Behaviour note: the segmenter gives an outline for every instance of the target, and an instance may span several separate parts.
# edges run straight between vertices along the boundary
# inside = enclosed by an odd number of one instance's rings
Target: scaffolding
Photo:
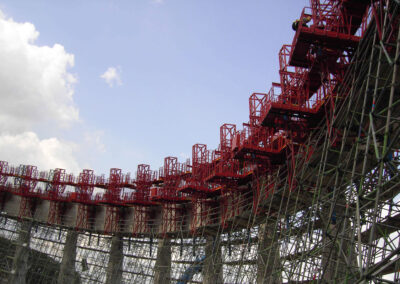
[[[400,55],[400,2],[393,0],[362,1],[358,0],[310,0],[310,4],[301,13],[292,44],[283,46],[279,53],[280,67],[280,83],[273,83],[270,92],[252,94],[249,99],[249,119],[239,131],[234,124],[223,124],[220,129],[220,146],[210,151],[205,144],[195,144],[192,149],[192,162],[179,163],[177,157],[166,157],[160,171],[152,171],[148,165],[139,165],[135,179],[117,169],[111,169],[109,177],[96,176],[92,170],[84,170],[77,178],[58,168],[45,174],[32,165],[13,167],[4,161],[0,163],[0,283],[349,283],[400,283],[400,153],[400,75],[399,71]]]

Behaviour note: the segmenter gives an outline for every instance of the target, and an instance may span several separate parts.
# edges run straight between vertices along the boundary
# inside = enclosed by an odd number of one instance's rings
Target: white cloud
[[[28,164],[38,166],[38,170],[47,170],[57,168],[65,168],[68,172],[79,173],[80,168],[73,154],[77,151],[77,145],[69,142],[61,141],[56,138],[52,138],[40,140],[38,136],[33,132],[24,132],[16,135],[9,135],[5,134],[0,136],[0,154],[1,160],[9,161],[16,166],[20,164]]]
[[[46,46],[38,46],[34,44],[40,34],[32,23],[17,23],[0,13],[0,97],[1,101],[0,108],[0,130],[14,132],[29,130],[33,126],[44,121],[53,123],[59,126],[67,126],[79,119],[78,109],[73,105],[73,86],[76,81],[76,77],[66,70],[74,65],[74,56],[66,52],[63,46],[56,44],[52,47]]]
[[[40,139],[33,129],[41,128],[43,133],[48,136],[53,136],[46,134],[47,126],[66,127],[79,120],[79,112],[73,101],[74,85],[78,79],[67,70],[74,65],[74,56],[66,52],[62,45],[56,44],[52,46],[39,46],[35,44],[39,34],[32,23],[18,23],[7,17],[0,11],[0,144],[0,160],[5,160],[14,165],[20,164],[30,164],[38,166],[41,171],[56,167],[63,168],[76,172],[80,169],[74,154],[77,145],[56,138]]]
[[[106,83],[111,87],[115,86],[114,85],[114,84],[119,86],[122,85],[122,82],[120,77],[121,69],[120,67],[117,68],[113,67],[109,67],[100,77],[105,80]]]

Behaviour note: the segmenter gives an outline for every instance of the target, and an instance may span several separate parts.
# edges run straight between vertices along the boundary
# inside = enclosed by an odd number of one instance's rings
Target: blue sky
[[[37,46],[52,46],[56,43],[62,45],[67,53],[74,55],[74,65],[67,71],[75,76],[76,81],[73,85],[73,104],[79,111],[79,121],[66,128],[52,126],[48,123],[37,123],[30,128],[42,139],[53,137],[72,143],[76,146],[72,152],[80,168],[89,167],[100,173],[108,173],[110,167],[119,167],[125,172],[135,172],[138,163],[149,163],[154,170],[162,165],[165,156],[176,156],[182,161],[191,155],[191,146],[196,143],[206,143],[211,148],[217,148],[219,137],[219,126],[226,122],[240,125],[248,120],[248,98],[252,92],[267,92],[272,82],[278,80],[278,52],[281,46],[292,41],[291,22],[300,15],[302,8],[308,4],[308,0],[266,1],[224,1],[190,0],[84,1],[13,1],[0,1],[0,9],[6,16],[19,23],[27,22],[32,23],[40,34],[35,42]],[[119,73],[122,84],[111,87],[99,76],[110,67],[114,67]]]

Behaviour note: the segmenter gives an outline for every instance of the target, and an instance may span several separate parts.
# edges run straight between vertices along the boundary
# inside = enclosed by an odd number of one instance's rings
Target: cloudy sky
[[[299,16],[307,0],[268,1],[264,0],[142,0],[132,1],[116,0],[56,1],[0,0],[0,160],[6,160],[15,165],[32,164],[43,170],[59,167],[75,173],[84,168],[94,169],[97,174],[107,173],[112,166],[134,173],[138,164],[145,163],[158,170],[166,156],[176,156],[182,161],[191,156],[191,146],[196,143],[207,143],[211,149],[218,147],[219,127],[225,122],[240,125],[248,120],[248,98],[252,92],[266,92],[273,81],[278,81],[278,52],[281,46],[292,41],[291,22]]]

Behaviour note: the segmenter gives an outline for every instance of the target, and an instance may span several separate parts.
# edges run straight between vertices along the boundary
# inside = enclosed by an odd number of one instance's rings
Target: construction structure
[[[399,173],[400,123],[400,32],[400,0],[310,0],[310,6],[299,12],[298,22],[293,23],[294,35],[292,44],[284,45],[279,52],[280,82],[273,83],[269,92],[252,94],[249,99],[249,119],[240,130],[234,124],[223,124],[220,129],[220,146],[216,149],[208,149],[206,144],[194,144],[191,161],[180,163],[176,157],[166,157],[163,168],[153,172],[148,165],[139,165],[135,179],[117,169],[111,169],[108,177],[96,176],[92,170],[85,170],[77,177],[66,173],[63,168],[41,173],[32,165],[13,167],[6,162],[0,162],[0,255],[0,283],[400,283],[400,177]]]

